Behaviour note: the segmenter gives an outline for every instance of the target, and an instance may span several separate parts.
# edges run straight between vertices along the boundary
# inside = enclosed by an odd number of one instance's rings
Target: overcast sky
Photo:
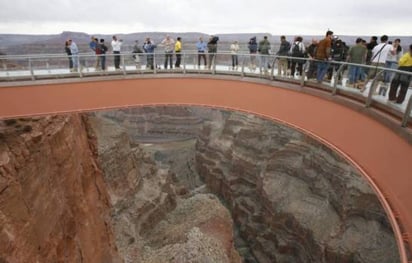
[[[223,33],[264,33],[294,35],[324,35],[325,31],[329,28],[339,35],[397,35],[408,36],[412,35],[412,6],[409,0],[264,0],[257,1],[246,0],[116,0],[1,0],[0,7],[0,33],[33,34],[56,34],[66,31],[84,32],[90,34],[109,34],[143,32],[149,31],[168,32],[200,32],[208,34]]]

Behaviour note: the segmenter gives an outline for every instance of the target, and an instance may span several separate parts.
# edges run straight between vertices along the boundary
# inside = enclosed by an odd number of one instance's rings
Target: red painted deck
[[[365,176],[373,181],[384,195],[380,197],[384,203],[387,200],[392,208],[390,214],[391,219],[399,217],[404,232],[410,235],[402,237],[406,241],[410,241],[412,232],[412,146],[384,125],[352,109],[321,98],[285,89],[247,82],[227,80],[184,78],[140,79],[103,81],[0,88],[0,118],[63,112],[78,111],[139,105],[157,105],[161,104],[188,105],[204,105],[234,109],[251,112],[284,122],[310,133],[339,150],[364,172]],[[404,233],[397,232],[398,239]],[[402,262],[407,262],[405,256]]]

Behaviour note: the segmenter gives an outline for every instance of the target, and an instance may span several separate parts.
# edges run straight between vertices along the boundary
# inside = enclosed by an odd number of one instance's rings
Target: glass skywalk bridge
[[[113,55],[106,55],[108,68],[105,72],[95,68],[96,55],[80,54],[82,69],[76,72],[70,72],[68,57],[60,54],[52,55],[10,56],[0,57],[0,119],[53,114],[73,113],[124,107],[179,105],[198,105],[231,109],[256,114],[298,128],[339,152],[359,169],[376,191],[389,217],[396,235],[402,263],[410,262],[412,223],[412,212],[410,171],[412,159],[411,106],[411,90],[409,89],[406,100],[401,104],[387,102],[387,93],[383,95],[375,94],[371,87],[373,81],[380,89],[378,78],[370,81],[362,93],[358,90],[347,85],[347,63],[335,63],[339,66],[330,81],[317,82],[307,78],[306,71],[311,60],[301,59],[305,64],[303,74],[294,76],[278,75],[277,56],[267,56],[271,68],[266,71],[260,65],[261,57],[247,54],[239,54],[239,67],[232,69],[230,53],[218,53],[213,56],[211,65],[198,67],[196,52],[182,53],[182,63],[180,68],[163,69],[164,53],[155,54],[153,71],[146,67],[146,54],[140,55],[140,64],[136,63],[131,54],[122,54],[120,70],[113,69]],[[341,82],[334,80],[343,72]],[[388,70],[381,68],[378,77]],[[343,108],[339,103],[349,106]],[[256,69],[252,64],[256,61]]]
[[[164,68],[165,55],[161,52],[153,54],[153,70],[147,65],[149,55],[145,53],[139,54],[124,53],[120,54],[120,69],[114,69],[114,54],[105,54],[106,64],[106,69],[102,71],[100,62],[96,64],[98,57],[94,54],[87,53],[79,54],[79,67],[75,72],[69,68],[70,57],[65,54],[45,54],[0,56],[0,83],[31,80],[98,77],[118,75],[175,74],[192,74],[225,75],[265,79],[271,81],[279,81],[297,84],[302,87],[309,87],[329,92],[332,96],[338,94],[346,96],[363,104],[367,107],[376,107],[400,119],[401,124],[404,128],[411,122],[412,114],[412,88],[408,89],[405,100],[401,105],[388,101],[390,84],[379,81],[387,72],[393,75],[397,73],[405,75],[412,75],[412,73],[384,68],[377,68],[365,65],[361,65],[365,72],[369,70],[378,70],[377,76],[366,84],[363,92],[349,84],[348,77],[348,68],[354,64],[330,61],[330,67],[334,68],[331,79],[319,83],[314,79],[308,79],[307,75],[310,65],[317,62],[307,58],[292,58],[296,60],[300,60],[303,65],[302,75],[297,74],[290,76],[290,69],[286,72],[278,72],[278,62],[280,58],[293,59],[289,57],[283,57],[272,55],[266,56],[241,53],[237,55],[239,63],[237,67],[232,67],[232,54],[225,52],[210,54],[206,53],[207,65],[198,63],[198,53],[194,51],[181,52],[181,64],[179,68]],[[262,65],[263,61],[267,61],[267,65]],[[173,64],[176,59],[174,54]]]

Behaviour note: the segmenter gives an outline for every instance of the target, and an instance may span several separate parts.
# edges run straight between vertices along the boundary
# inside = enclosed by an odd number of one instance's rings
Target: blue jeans
[[[170,68],[174,67],[171,65],[173,65],[172,62],[173,51],[166,51],[165,54],[164,69],[167,69],[168,65],[168,61],[170,65]]]
[[[264,71],[268,71],[268,64],[269,56],[264,54],[263,53],[260,57],[260,67],[264,69]]]
[[[386,61],[385,66],[385,68],[393,69],[397,69],[398,65],[396,61]],[[393,72],[385,71],[384,74],[384,81],[385,83],[389,83],[391,81],[393,74]]]
[[[104,55],[102,55],[100,56],[101,68],[103,70],[107,69],[106,68],[105,64],[106,60],[106,56]]]
[[[328,70],[329,64],[327,61],[321,61],[323,62],[318,62],[317,67],[317,81],[319,82],[323,81],[324,78]]]
[[[361,75],[363,74],[362,69],[360,66],[351,66],[353,65],[349,66],[349,73],[348,71],[349,79],[349,83],[351,84],[355,84],[357,81],[362,79],[362,77]]]
[[[233,68],[238,66],[238,57],[239,56],[235,55],[230,56],[232,57],[232,66]]]
[[[72,58],[73,66],[77,71],[77,69],[79,66],[79,58],[78,54],[72,54]]]

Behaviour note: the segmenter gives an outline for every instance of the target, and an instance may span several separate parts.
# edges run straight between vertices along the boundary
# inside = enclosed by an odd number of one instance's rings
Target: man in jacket
[[[283,57],[279,58],[278,59],[278,76],[279,76],[283,75],[284,77],[287,73],[288,69],[288,60],[286,57],[290,54],[288,54],[291,47],[290,42],[287,41],[285,36],[281,36],[280,38],[281,42],[280,47],[276,55],[281,56]]]
[[[328,30],[324,39],[319,42],[315,55],[315,59],[317,60],[317,82],[320,83],[322,82],[327,72],[329,65],[329,61],[331,58],[331,47],[332,43],[333,33],[332,31]]]
[[[269,57],[271,46],[270,42],[268,41],[268,37],[266,36],[264,36],[263,40],[262,40],[259,42],[258,51],[259,52],[261,56],[260,57],[261,61],[260,66],[261,71],[263,67],[263,70],[264,74],[268,74],[268,65]]]

